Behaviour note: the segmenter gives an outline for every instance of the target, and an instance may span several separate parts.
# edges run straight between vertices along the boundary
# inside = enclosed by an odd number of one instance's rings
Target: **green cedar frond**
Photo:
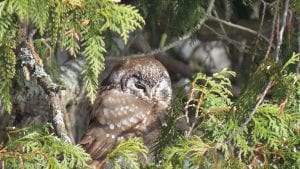
[[[49,16],[49,10],[48,6],[47,1],[33,0],[30,5],[29,14],[31,17],[31,19],[37,27],[38,28],[41,35],[44,35],[46,29],[47,23]]]
[[[227,76],[216,75],[209,77],[202,74],[197,74],[191,84],[192,89],[187,98],[187,105],[191,105],[192,108],[188,108],[189,117],[193,116],[197,110],[200,115],[195,131],[191,137],[183,138],[182,140],[174,139],[177,143],[172,142],[169,146],[159,142],[158,146],[163,145],[163,155],[158,157],[163,157],[163,164],[162,168],[223,168],[246,168],[246,166],[259,167],[284,168],[294,166],[298,166],[300,159],[298,151],[299,147],[300,123],[299,119],[300,97],[300,86],[295,73],[288,73],[287,69],[288,65],[295,64],[298,60],[295,55],[291,60],[286,63],[285,70],[271,61],[264,62],[254,75],[255,80],[251,81],[242,95],[242,99],[233,104],[230,98],[230,83],[229,79],[223,79]],[[271,77],[275,82],[268,97],[268,103],[264,103],[258,107],[257,111],[248,125],[229,142],[228,138],[248,117],[249,112],[253,107],[256,100],[266,83]],[[194,137],[200,137],[202,142],[194,143],[199,145],[197,146],[209,145],[209,147],[204,155],[200,158],[200,153],[198,153],[197,163],[192,161],[193,157],[188,155],[194,147],[183,141],[185,139],[189,140]],[[161,130],[165,133],[173,131],[172,127],[168,127],[168,131]],[[166,134],[169,140],[176,137]],[[248,99],[253,97],[253,100],[246,100]],[[215,85],[223,85],[217,87]],[[198,102],[200,106],[197,107]]]
[[[170,112],[167,113],[166,118],[166,125],[162,126],[161,131],[159,135],[156,143],[154,149],[155,158],[156,162],[159,162],[163,157],[162,151],[168,146],[171,146],[184,137],[184,132],[179,130],[176,125],[178,120],[178,117],[180,117],[184,111],[184,100],[183,100],[185,93],[184,86],[173,91],[171,104],[172,108],[171,108]]]
[[[206,144],[202,141],[200,137],[196,136],[191,137],[185,138],[181,140],[175,145],[171,147],[166,148],[163,154],[165,159],[163,163],[163,168],[167,169],[180,168],[193,168],[196,166],[200,166],[203,162],[204,157],[205,159],[205,154],[211,152],[214,148]]]
[[[10,98],[10,89],[12,86],[12,81],[10,80],[5,80],[1,82],[0,89],[0,99],[1,105],[5,106],[4,107],[4,110],[8,112],[9,113],[11,112],[12,108],[12,104]]]
[[[232,95],[229,89],[231,88],[231,83],[228,76],[235,76],[234,72],[225,69],[211,77],[209,77],[201,73],[196,74],[193,81],[184,87],[189,86],[192,88],[188,96],[186,103],[185,110],[183,108],[183,101],[182,97],[175,95],[177,99],[173,99],[172,105],[172,109],[175,113],[175,115],[168,117],[167,127],[163,127],[157,148],[161,146],[164,150],[157,149],[159,150],[165,152],[157,157],[163,158],[167,155],[167,158],[163,160],[163,168],[188,168],[198,166],[209,168],[216,165],[220,165],[214,159],[216,149],[221,149],[228,156],[228,148],[226,144],[218,144],[218,148],[213,148],[211,147],[197,136],[190,137],[179,139],[180,133],[176,127],[177,121],[186,110],[192,115],[199,114],[199,121],[198,120],[199,126],[193,130],[200,130],[206,133],[201,136],[209,143],[220,143],[224,142],[229,134],[224,128],[227,113],[229,112],[231,104],[230,96]],[[203,149],[211,148],[210,155],[206,156],[196,151],[196,153],[194,154],[190,152],[194,152],[193,146],[204,146]],[[185,139],[195,141],[189,144]],[[180,142],[174,145],[174,141],[176,142],[180,139]],[[197,158],[193,156],[198,153]],[[208,139],[212,139],[214,141],[206,140]],[[178,154],[175,152],[179,151]],[[192,160],[194,157],[195,161]]]
[[[67,34],[64,36],[63,37],[61,44],[64,48],[65,46],[68,51],[69,51],[70,55],[77,57],[76,56],[79,51],[80,47],[77,39],[76,38],[77,35],[75,35],[76,33],[74,29],[70,29],[71,32]]]
[[[8,168],[47,168],[51,169],[58,168],[56,169],[81,168],[90,168],[86,163],[91,158],[80,146],[67,143],[61,140],[54,136],[49,133],[50,125],[46,124],[47,125],[35,125],[20,129],[13,130],[8,132],[8,141],[1,150],[0,155],[0,160],[4,161],[4,166]]]
[[[20,19],[21,20],[27,22],[29,22],[29,18],[30,6],[30,1],[26,0],[14,0],[12,1],[11,1],[13,8],[14,6],[15,11]]]
[[[144,24],[144,21],[142,17],[138,14],[138,10],[131,6],[126,5],[122,5],[112,4],[113,5],[108,5],[103,8],[104,9],[97,10],[98,13],[103,16],[104,20],[105,18],[104,24],[101,29],[101,31],[108,29],[119,34],[123,39],[126,44],[128,42],[127,41],[129,33],[133,31],[138,28],[141,28],[141,24]]]
[[[83,73],[85,81],[85,88],[89,96],[94,100],[96,90],[98,86],[98,74],[104,69],[104,62],[105,44],[103,40],[104,34],[107,31],[112,31],[120,35],[126,43],[128,39],[129,33],[141,27],[145,22],[138,12],[138,10],[132,6],[123,4],[116,3],[110,0],[85,0],[50,0],[5,0],[0,2],[0,44],[5,41],[11,41],[18,38],[15,33],[13,36],[7,33],[13,28],[19,31],[19,25],[26,23],[33,23],[37,31],[38,37],[47,35],[47,38],[52,40],[48,43],[55,52],[59,46],[68,49],[72,55],[76,56],[82,46],[86,60],[87,58],[86,67]],[[9,37],[4,37],[9,35]]]
[[[225,77],[229,75],[234,76],[235,76],[235,73],[231,71],[225,69],[220,72],[215,74],[211,77],[208,77],[204,74],[200,73],[196,74],[194,79],[191,85],[192,88],[190,93],[188,97],[188,100],[186,104],[186,108],[192,107],[196,108],[195,113],[199,114],[201,112],[210,112],[214,109],[218,107],[222,107],[225,109],[232,104],[230,99],[229,97],[233,95],[229,89],[231,88],[231,83],[228,77]]]
[[[2,14],[4,15],[0,15],[0,39],[3,39],[8,30],[10,29],[13,21],[11,16],[10,15]],[[1,41],[0,44],[2,43]]]
[[[288,66],[293,65],[300,61],[300,54],[299,53],[295,54],[297,53],[293,53],[289,60],[285,63],[281,71],[281,72],[287,69]]]
[[[146,146],[145,148],[142,138],[134,137],[134,138],[130,138],[127,140],[121,140],[119,144],[109,153],[106,159],[108,164],[112,165],[112,168],[120,169],[122,168],[139,169],[140,167],[139,155],[141,155],[146,159],[148,151]]]
[[[0,82],[1,80],[0,87],[0,100],[4,106],[5,110],[10,113],[11,111],[12,105],[10,99],[10,92],[9,92],[12,85],[12,79],[13,79],[15,75],[15,71],[16,59],[15,55],[12,49],[8,46],[2,45],[4,46],[0,46],[0,52],[1,50],[0,57]]]
[[[256,71],[248,81],[246,85],[242,91],[241,95],[235,103],[234,105],[239,113],[232,114],[238,116],[242,119],[249,114],[246,113],[248,112],[253,108],[256,103],[258,95],[261,93],[265,86],[271,78],[273,78],[278,75],[278,73],[280,70],[279,64],[273,63],[275,62],[271,59],[267,60],[265,60],[257,69]]]
[[[83,53],[85,57],[87,62],[87,66],[85,68],[83,72],[84,78],[84,82],[85,82],[84,86],[88,93],[88,95],[91,99],[93,102],[96,97],[96,92],[98,84],[98,74],[103,70],[104,66],[104,57],[103,55],[106,51],[104,47],[104,44],[103,37],[95,35],[87,39],[86,40],[83,44],[85,48]]]
[[[251,135],[254,142],[263,144],[265,143],[269,147],[273,149],[274,150],[278,150],[280,144],[283,140],[288,138],[290,133],[289,123],[290,119],[289,115],[284,113],[280,112],[279,106],[275,105],[268,104],[264,104],[259,107],[259,108],[257,112],[253,118],[253,124],[252,135]]]

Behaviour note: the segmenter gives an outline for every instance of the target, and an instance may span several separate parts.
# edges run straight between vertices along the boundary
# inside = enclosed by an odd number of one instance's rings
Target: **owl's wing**
[[[134,136],[135,131],[144,131],[149,122],[151,122],[150,113],[153,106],[152,104],[128,94],[122,92],[116,89],[104,90],[96,99],[91,113],[93,122],[90,125],[88,130],[87,130],[80,143],[84,146],[87,152],[91,155],[93,159],[101,159],[105,158],[108,150],[115,146],[118,140],[125,137]]]
[[[131,129],[135,126],[141,123],[144,125],[147,124],[149,116],[152,110],[153,104],[129,94],[123,92],[116,89],[112,89],[102,93],[101,97],[102,99],[100,104],[93,106],[92,114],[97,120],[100,124],[109,126],[109,128],[114,129],[118,129],[122,131],[127,131],[125,130]]]
[[[88,153],[91,155],[92,159],[100,160],[104,159],[109,149],[113,147],[116,143],[117,140],[116,139],[112,139],[111,136],[113,134],[110,134],[109,135],[107,126],[102,126],[95,121],[94,122],[90,124],[89,128],[85,133],[80,142],[80,144],[82,144]],[[108,134],[108,138],[107,136]]]

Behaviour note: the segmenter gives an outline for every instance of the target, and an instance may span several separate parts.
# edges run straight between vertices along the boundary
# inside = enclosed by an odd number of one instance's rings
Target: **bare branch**
[[[279,13],[279,5],[278,1],[273,2],[276,4],[275,9],[275,13],[273,19],[272,27],[271,36],[269,41],[269,45],[266,53],[264,59],[267,59],[271,50],[272,44],[273,44],[275,31],[277,18]]]
[[[267,4],[263,1],[262,0],[263,5],[262,16],[261,15],[261,20],[258,32],[255,43],[254,54],[252,56],[252,61],[256,60],[255,59],[256,54],[257,50],[257,46],[259,41],[259,37],[261,34],[262,29],[264,21],[266,10],[266,8]]]
[[[221,39],[226,41],[231,44],[232,44],[239,50],[241,50],[240,47],[241,46],[246,44],[240,44],[242,43],[233,39],[230,39],[228,36],[224,35],[221,34],[216,31],[216,30],[209,26],[205,24],[203,26],[212,32]],[[251,47],[246,45],[245,48],[247,49],[251,49],[249,48]]]
[[[288,11],[289,5],[289,0],[286,0],[285,3],[284,12],[282,18],[282,24],[278,35],[277,44],[275,51],[275,61],[278,62],[279,60],[279,54],[280,48],[282,44],[282,40],[284,31],[285,30]]]
[[[190,38],[193,32],[191,31],[185,35],[179,38],[175,41],[161,48],[156,49],[149,52],[138,54],[137,54],[126,56],[124,57],[135,57],[148,56],[152,56],[157,54],[162,53],[179,45],[185,40]],[[215,0],[211,0],[209,3],[209,5],[206,12],[206,17],[203,17],[195,27],[196,30],[199,30],[207,19],[208,19],[208,16],[210,16],[213,9]]]
[[[261,95],[259,99],[250,113],[249,116],[241,126],[236,131],[231,134],[226,142],[227,144],[237,135],[244,130],[244,129],[252,119],[258,108],[262,103],[263,102],[266,95],[272,86],[273,84],[273,79],[272,76],[268,83]],[[286,0],[285,2],[285,6],[282,21],[282,25],[280,30],[277,44],[276,49],[275,61],[277,62],[279,61],[278,57],[280,48],[282,43],[282,38],[285,26],[286,26],[286,20],[289,4],[289,0]],[[279,3],[279,0],[277,0],[277,3]]]
[[[223,25],[223,23],[219,22],[220,27],[223,32],[224,36],[227,37],[228,36],[225,29]],[[218,18],[219,18],[219,16],[216,10],[213,10],[213,14]]]
[[[213,16],[209,16],[209,19],[215,21],[220,22],[228,26],[236,28],[250,33],[256,35],[258,35],[258,32],[249,28],[239,25],[229,22]],[[259,36],[265,40],[265,41],[269,42],[269,39],[263,35],[261,35]]]

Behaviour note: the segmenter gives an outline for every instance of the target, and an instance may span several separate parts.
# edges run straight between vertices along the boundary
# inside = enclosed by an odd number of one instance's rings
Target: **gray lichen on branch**
[[[38,56],[33,56],[38,54],[34,52],[34,50],[32,46],[28,43],[24,42],[19,45],[19,48],[17,48],[17,54],[21,61],[21,66],[29,71],[31,76],[35,78],[36,78],[38,86],[39,85],[40,85],[47,95],[48,103],[49,101],[50,112],[49,112],[52,118],[52,123],[54,127],[56,134],[63,140],[69,143],[71,143],[71,139],[68,135],[65,124],[63,118],[63,114],[62,109],[60,105],[60,95],[61,87],[52,81],[51,77],[46,73],[43,67],[43,64],[37,60]]]

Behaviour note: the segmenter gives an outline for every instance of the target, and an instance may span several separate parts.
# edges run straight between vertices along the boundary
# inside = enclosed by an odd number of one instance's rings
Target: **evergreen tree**
[[[110,152],[105,160],[110,168],[238,168],[300,168],[300,94],[299,69],[300,54],[294,52],[298,50],[299,29],[295,33],[289,30],[293,22],[284,17],[289,12],[299,24],[300,0],[282,1],[278,0],[270,1],[262,0],[261,22],[262,26],[266,15],[273,17],[272,36],[268,38],[261,35],[261,30],[254,31],[256,38],[248,55],[253,64],[247,65],[245,72],[251,72],[245,86],[240,95],[234,98],[231,92],[231,79],[235,79],[236,73],[225,69],[210,76],[203,73],[196,73],[190,82],[181,87],[174,92],[171,109],[166,118],[166,125],[162,127],[154,152],[155,160],[145,164],[141,162],[140,157],[146,157],[149,152],[140,138],[133,138],[120,142],[116,148]],[[210,28],[208,20],[217,21],[224,35],[212,30],[220,37],[231,43],[236,45],[236,41],[229,39],[225,25],[245,30],[253,34],[253,31],[217,17],[217,12],[229,9],[229,14],[236,14],[239,7],[251,7],[259,0],[225,1],[225,5],[220,1],[189,1],[179,0],[151,1],[145,0],[120,3],[113,0],[1,0],[0,5],[0,105],[8,112],[12,111],[11,94],[13,83],[19,78],[16,72],[21,69],[19,46],[25,43],[31,48],[37,64],[51,66],[45,58],[55,61],[55,53],[59,48],[66,49],[72,56],[83,55],[86,62],[83,72],[84,86],[90,99],[94,101],[98,83],[98,75],[103,70],[107,45],[108,33],[114,33],[121,37],[126,44],[130,32],[137,30],[147,23],[145,29],[154,35],[150,39],[156,43],[158,38],[168,34],[169,49],[173,37],[185,39],[198,35],[201,25]],[[18,129],[8,127],[2,131],[6,136],[0,148],[0,164],[5,168],[88,168],[87,162],[91,159],[80,146],[67,143],[54,136],[53,127],[49,124],[40,124]],[[184,124],[184,128],[177,127],[179,123]],[[165,51],[162,47],[158,52]],[[52,79],[54,74],[50,73]]]

